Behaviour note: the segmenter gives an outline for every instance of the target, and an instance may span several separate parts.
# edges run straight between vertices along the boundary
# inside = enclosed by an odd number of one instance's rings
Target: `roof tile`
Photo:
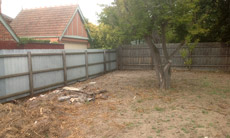
[[[68,23],[76,10],[78,6],[79,5],[72,5],[68,6],[62,6],[56,7],[40,8],[36,9],[22,10],[14,20],[10,24],[18,36],[22,37],[29,36],[61,36]]]

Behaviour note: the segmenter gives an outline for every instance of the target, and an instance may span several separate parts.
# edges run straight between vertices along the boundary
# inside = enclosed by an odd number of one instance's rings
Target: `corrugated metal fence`
[[[225,45],[220,43],[198,43],[198,44],[192,52],[190,56],[192,59],[191,69],[212,70],[219,70],[230,71],[230,46]],[[145,45],[132,45],[130,46],[123,46],[118,49],[119,61],[119,69],[152,69],[154,66],[152,60],[150,56],[150,48]],[[185,68],[184,61],[179,52],[177,52],[173,58],[172,61],[173,61],[172,66],[174,67],[181,68]],[[175,50],[178,45],[179,44],[167,44],[167,48],[169,53],[171,53]],[[160,45],[156,45],[158,47],[163,60],[163,53],[162,49]],[[185,48],[187,47],[182,47]]]
[[[0,102],[5,102],[14,99],[36,94],[45,91],[72,83],[77,81],[86,79],[103,74],[107,72],[112,71],[117,69],[116,56],[116,50],[64,50],[66,51],[58,50],[1,50],[0,53]]]

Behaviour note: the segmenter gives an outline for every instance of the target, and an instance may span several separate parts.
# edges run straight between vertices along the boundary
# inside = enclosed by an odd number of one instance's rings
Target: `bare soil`
[[[16,101],[13,103],[0,104],[0,138],[7,138],[15,137],[20,138],[51,138],[55,137],[62,138],[131,138],[224,138],[230,138],[230,74],[221,72],[178,71],[174,70],[172,74],[172,87],[169,91],[164,91],[157,89],[157,83],[154,71],[117,71],[89,80],[71,85],[71,87],[80,87],[91,82],[96,82],[95,86],[99,89],[104,89],[108,90],[108,100],[99,99],[81,104],[68,103],[68,101],[62,102],[58,102],[57,98],[66,93],[64,92],[52,91],[36,97],[32,100],[26,99]]]

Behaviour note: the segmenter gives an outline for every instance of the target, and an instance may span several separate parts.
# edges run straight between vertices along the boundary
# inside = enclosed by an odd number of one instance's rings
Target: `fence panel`
[[[194,50],[193,50],[191,54],[192,62],[191,69],[212,70],[219,70],[230,71],[230,46],[225,45],[220,43],[198,43]],[[128,45],[124,46],[123,46],[118,49],[119,61],[119,69],[151,69],[153,65],[151,56],[150,55],[150,49],[145,45]],[[184,61],[181,56],[179,50],[175,55],[172,60],[173,61],[172,66],[174,67],[185,68]],[[169,53],[169,54],[173,52],[179,44],[167,44],[167,49]],[[162,57],[162,61],[164,61],[164,58],[162,49],[160,44],[156,44]]]
[[[117,61],[117,55],[115,50],[96,50],[91,49],[89,50],[29,50],[1,50],[0,53],[0,102],[4,102],[23,97],[39,93],[55,88],[62,86],[81,80],[88,79],[88,77],[92,77],[100,75],[110,71],[116,70],[117,68],[116,59]]]

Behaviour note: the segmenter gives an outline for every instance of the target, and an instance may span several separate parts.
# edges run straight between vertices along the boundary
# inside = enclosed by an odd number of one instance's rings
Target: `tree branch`
[[[183,47],[185,43],[185,41],[183,41],[183,43],[182,41],[178,47],[177,45],[177,48],[170,54],[169,59],[170,59],[175,55],[177,51],[181,49],[181,47]]]
[[[169,59],[169,56],[166,45],[166,29],[165,31],[166,27],[166,25],[164,22],[161,26],[162,32],[162,45],[164,56],[168,63]]]

